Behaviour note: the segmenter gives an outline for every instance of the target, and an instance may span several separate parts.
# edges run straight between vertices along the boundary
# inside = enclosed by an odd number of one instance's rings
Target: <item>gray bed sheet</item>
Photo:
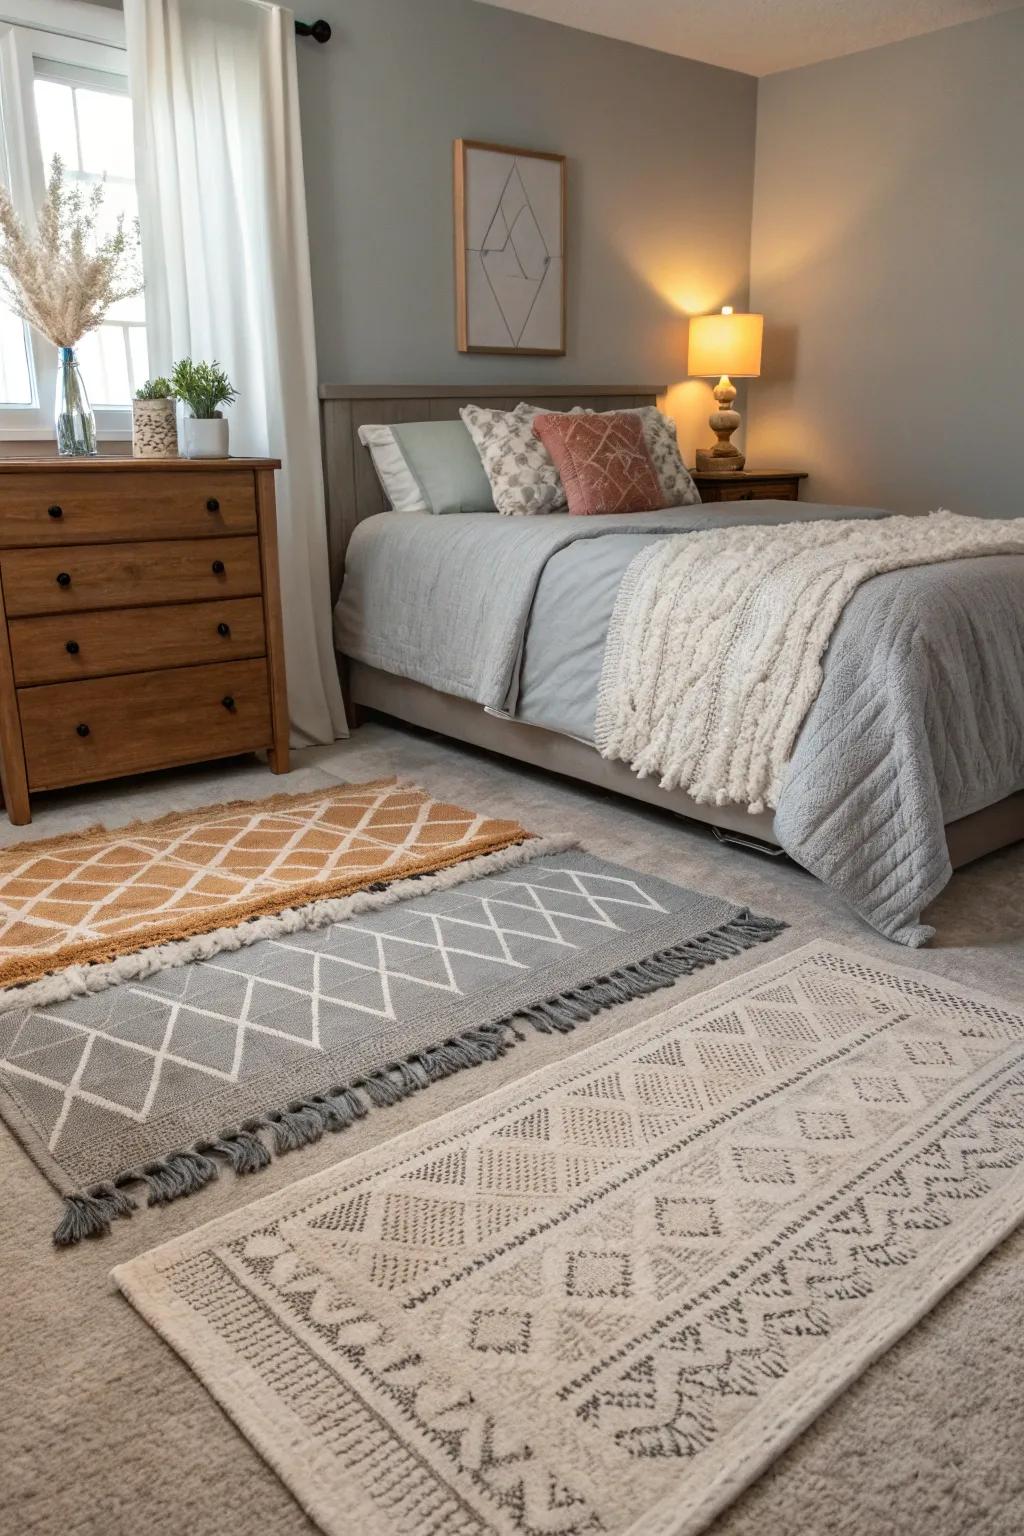
[[[780,522],[852,515],[849,508],[797,508],[790,502],[760,502],[764,512],[752,515],[749,508],[723,513],[699,506],[628,515],[574,517],[565,513],[531,517],[496,517],[492,514],[465,514],[439,519],[425,513],[383,513],[362,521],[354,531],[346,555],[346,574],[335,615],[335,637],[340,651],[362,662],[493,709],[503,709],[512,690],[537,585],[549,560],[562,549],[621,534],[635,552],[643,536],[674,534],[754,521]],[[884,516],[878,509],[859,509],[863,516]]]
[[[1024,556],[994,556],[888,573],[866,581],[847,606],[826,654],[823,685],[798,739],[776,813],[774,835],[792,857],[835,889],[879,932],[915,948],[935,933],[919,916],[952,876],[943,825],[1024,788]],[[335,625],[340,650],[363,662],[591,743],[605,637],[621,577],[632,558],[656,537],[725,524],[885,516],[882,510],[759,502],[757,508],[724,512],[695,508],[623,518],[435,519],[416,514],[385,514],[361,524],[353,538]]]
[[[624,570],[641,549],[658,540],[656,536],[611,535],[581,548],[572,545],[553,556],[540,577],[523,646],[521,662],[506,701],[506,708],[522,721],[564,733],[593,746],[597,695],[608,628]]]

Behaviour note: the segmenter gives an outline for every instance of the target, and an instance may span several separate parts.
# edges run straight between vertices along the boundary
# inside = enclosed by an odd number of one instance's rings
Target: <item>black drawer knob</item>
[[[217,633],[221,636],[226,637],[231,635],[230,626],[224,622],[220,622],[217,626]]]
[[[234,711],[236,706],[234,697],[230,695],[227,695],[222,698],[222,705],[229,711]]]
[[[220,504],[218,498],[209,498],[206,502],[206,507],[209,512],[214,513],[218,512],[220,508]]]
[[[56,578],[57,583],[60,587],[65,588],[70,587],[72,579],[70,574],[66,572],[60,572]]]
[[[90,732],[90,727],[86,723],[81,723],[77,725],[76,729],[78,736],[84,738],[89,736]]]
[[[65,648],[66,652],[71,655],[78,655],[80,647],[78,641],[70,640],[66,643]]]
[[[54,519],[60,519],[63,515],[63,508],[59,505],[51,505],[48,509],[48,515]]]
[[[225,566],[222,560],[217,559],[212,562],[212,570],[214,574],[223,574],[225,570]]]

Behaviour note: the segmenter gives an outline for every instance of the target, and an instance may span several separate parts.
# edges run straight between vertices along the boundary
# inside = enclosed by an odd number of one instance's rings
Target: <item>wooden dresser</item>
[[[741,501],[767,499],[799,500],[801,480],[807,478],[807,472],[791,471],[731,471],[717,474],[690,470],[691,475],[704,503]]]
[[[9,819],[19,825],[30,821],[31,793],[266,748],[273,772],[288,770],[288,722],[279,591],[273,460],[146,460],[95,458],[78,460],[0,460],[0,774]]]

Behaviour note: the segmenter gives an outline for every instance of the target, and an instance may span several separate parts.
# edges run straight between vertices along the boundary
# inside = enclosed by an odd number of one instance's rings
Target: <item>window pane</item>
[[[137,324],[145,324],[145,307],[143,295],[139,294],[133,298],[120,301],[112,306],[107,312],[107,320],[121,322],[133,322]]]
[[[34,99],[41,146],[46,164],[59,152],[66,167],[68,184],[80,188],[85,198],[102,182],[103,196],[96,230],[101,239],[111,232],[121,215],[130,239],[138,216],[134,161],[131,101],[112,77],[81,64],[66,82],[59,74],[61,66],[39,62],[40,76],[34,83]],[[83,338],[77,350],[89,401],[96,407],[128,406],[137,385],[145,379],[148,367],[142,295],[113,305],[103,326]]]
[[[133,128],[131,102],[127,96],[82,88],[75,88],[83,171],[90,173],[132,180],[134,176]]]
[[[27,353],[25,324],[0,302],[0,405],[23,405],[28,406],[33,405],[31,376]]]
[[[134,227],[138,217],[138,200],[134,184],[129,182],[104,180],[104,195],[97,227],[101,234],[113,231],[118,215],[123,215],[125,232],[134,239]],[[95,181],[91,180],[85,184],[87,193],[95,185]]]
[[[83,380],[91,406],[124,405],[131,400],[123,329],[118,325],[103,325],[83,338],[77,350]]]
[[[59,154],[67,171],[74,172],[80,168],[75,123],[72,87],[45,80],[35,79],[34,84],[35,106],[42,154],[47,180],[54,154]]]
[[[149,378],[148,343],[144,326],[133,326],[128,331],[128,335],[132,374],[132,392]]]

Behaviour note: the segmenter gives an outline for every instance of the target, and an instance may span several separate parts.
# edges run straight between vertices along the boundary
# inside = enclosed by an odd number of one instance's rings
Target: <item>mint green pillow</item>
[[[426,508],[435,514],[479,512],[496,513],[492,490],[473,440],[461,420],[394,424],[391,430],[408,468],[420,489]]]

